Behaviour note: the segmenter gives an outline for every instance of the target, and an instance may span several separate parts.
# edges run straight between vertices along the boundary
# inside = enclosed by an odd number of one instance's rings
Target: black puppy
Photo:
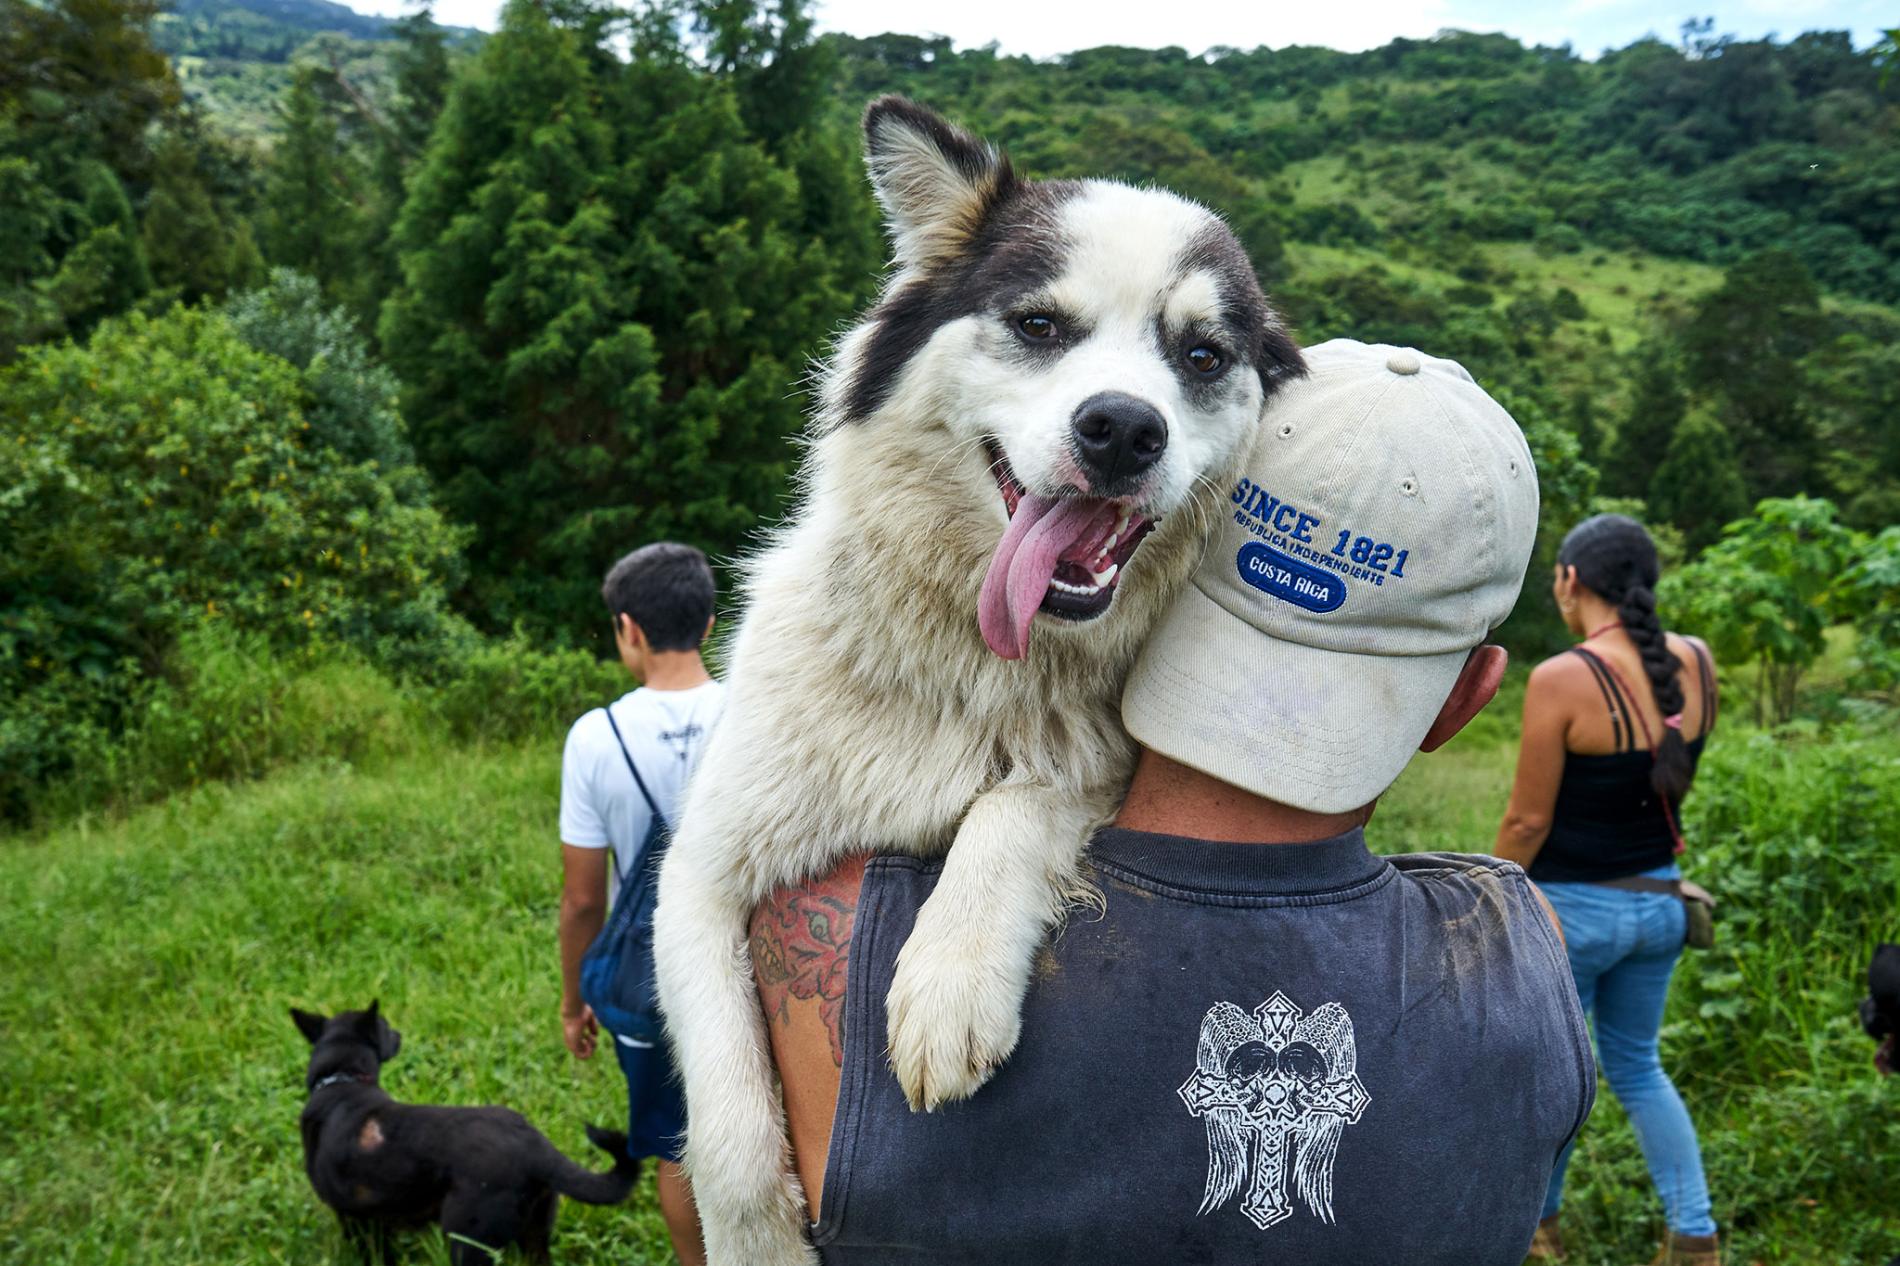
[[[1884,943],[1877,947],[1869,967],[1869,996],[1860,1003],[1861,1020],[1868,1035],[1879,1042],[1874,1062],[1882,1074],[1892,1074],[1900,1060],[1900,994],[1900,945]]]
[[[611,1172],[592,1172],[566,1157],[519,1113],[500,1107],[458,1108],[399,1104],[377,1085],[380,1066],[397,1055],[402,1040],[373,1002],[367,1010],[326,1017],[292,1008],[291,1016],[313,1047],[306,1080],[309,1098],[300,1120],[308,1176],[318,1196],[337,1212],[346,1236],[369,1262],[386,1261],[391,1230],[439,1221],[448,1237],[452,1266],[489,1266],[509,1244],[518,1244],[531,1262],[546,1262],[559,1193],[590,1204],[615,1204],[629,1195],[640,1163],[627,1157],[625,1135],[588,1126],[589,1140],[616,1158]]]

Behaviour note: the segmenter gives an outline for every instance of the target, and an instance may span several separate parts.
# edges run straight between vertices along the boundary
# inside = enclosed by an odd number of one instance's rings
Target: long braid
[[[1679,727],[1685,701],[1680,679],[1681,663],[1670,648],[1657,612],[1655,595],[1648,586],[1637,582],[1628,588],[1617,607],[1624,629],[1637,647],[1656,703],[1666,720],[1656,751],[1651,773],[1651,786],[1672,805],[1679,804],[1686,794],[1694,774],[1691,757]]]
[[[1695,772],[1691,754],[1680,730],[1680,715],[1685,707],[1680,661],[1670,649],[1657,609],[1654,589],[1661,568],[1653,542],[1641,524],[1623,515],[1604,514],[1583,521],[1568,534],[1559,551],[1559,564],[1576,567],[1578,583],[1617,607],[1621,623],[1638,650],[1655,702],[1666,720],[1652,766],[1651,785],[1670,805],[1679,804],[1689,789]]]

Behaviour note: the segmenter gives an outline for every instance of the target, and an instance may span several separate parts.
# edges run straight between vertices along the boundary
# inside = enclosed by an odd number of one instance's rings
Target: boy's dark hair
[[[603,581],[602,596],[616,625],[620,614],[628,615],[643,631],[650,647],[658,652],[698,649],[714,612],[715,584],[707,559],[699,549],[675,542],[657,542],[633,551],[614,564]]]

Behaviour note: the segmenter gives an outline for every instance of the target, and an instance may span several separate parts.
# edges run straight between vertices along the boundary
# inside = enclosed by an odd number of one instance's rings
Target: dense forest
[[[1036,176],[1105,174],[1169,185],[1226,213],[1304,339],[1351,336],[1416,345],[1463,361],[1519,418],[1541,462],[1548,537],[1602,504],[1636,509],[1659,527],[1673,562],[1715,550],[1703,601],[1728,601],[1747,587],[1716,565],[1778,538],[1723,536],[1767,499],[1831,541],[1832,617],[1890,629],[1900,496],[1900,82],[1893,45],[1858,51],[1844,32],[1741,43],[1703,22],[1599,57],[1456,31],[1368,51],[1096,48],[1042,62],[910,35],[816,38],[798,0],[687,0],[622,9],[594,0],[512,0],[492,36],[440,28],[425,9],[393,23],[308,0],[0,0],[0,503],[1,806],[13,813],[166,672],[189,629],[216,620],[284,647],[341,646],[405,673],[442,676],[483,639],[604,649],[595,588],[604,564],[632,544],[664,534],[730,558],[786,506],[807,362],[876,285],[882,249],[857,154],[856,113],[871,95],[905,91],[999,140]],[[1767,670],[1787,629],[1771,620],[1732,644]],[[1540,603],[1505,635],[1535,649],[1553,632]]]

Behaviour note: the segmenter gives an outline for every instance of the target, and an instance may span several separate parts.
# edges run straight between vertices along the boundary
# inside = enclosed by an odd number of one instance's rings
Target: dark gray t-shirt
[[[1562,948],[1519,867],[1487,857],[1441,854],[1377,858],[1359,832],[1308,845],[1231,845],[1111,829],[1097,834],[1089,858],[1107,905],[1101,918],[1078,912],[1037,962],[1018,1051],[975,1098],[923,1116],[910,1113],[884,1059],[885,1000],[896,956],[941,868],[906,858],[878,858],[866,869],[850,960],[843,1073],[815,1242],[832,1266],[944,1263],[1104,1266],[1226,1262],[1518,1266],[1526,1255],[1555,1159],[1591,1109],[1596,1078],[1586,1029]]]

